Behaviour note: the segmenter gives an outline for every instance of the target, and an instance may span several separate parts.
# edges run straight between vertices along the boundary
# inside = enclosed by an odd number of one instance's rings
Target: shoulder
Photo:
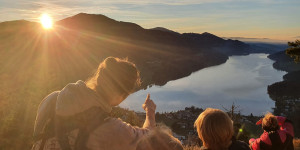
[[[229,148],[229,150],[250,150],[249,145],[242,141],[237,140],[233,142]]]
[[[44,98],[41,102],[38,108],[38,113],[39,115],[40,111],[42,111],[48,107],[51,106],[55,105],[57,98],[60,92],[61,91],[55,91],[51,93]]]
[[[94,106],[100,106],[97,102],[98,97],[95,95],[94,91],[93,91],[86,87],[85,83],[84,82],[79,80],[75,83],[70,83],[63,88],[59,94],[57,98],[56,106],[55,111],[56,109],[56,114],[62,116],[71,116],[85,111]]]

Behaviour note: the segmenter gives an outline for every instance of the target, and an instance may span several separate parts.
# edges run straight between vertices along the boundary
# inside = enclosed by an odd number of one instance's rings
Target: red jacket
[[[249,140],[250,148],[253,150],[294,150],[293,143],[294,131],[292,123],[285,118],[286,117],[277,116],[278,123],[280,127],[280,129],[274,132],[270,132],[264,131],[264,133],[257,139],[253,139],[253,138]]]

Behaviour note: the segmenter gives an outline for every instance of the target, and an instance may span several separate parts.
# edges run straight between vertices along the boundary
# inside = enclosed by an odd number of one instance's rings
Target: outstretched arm
[[[260,138],[256,139],[252,138],[249,140],[249,146],[251,150],[260,150]]]
[[[143,107],[143,108],[146,112],[146,118],[144,123],[143,128],[147,128],[150,129],[155,128],[156,124],[155,118],[155,114],[156,106],[154,102],[150,98],[150,94],[148,94],[146,99],[145,102],[142,107]]]

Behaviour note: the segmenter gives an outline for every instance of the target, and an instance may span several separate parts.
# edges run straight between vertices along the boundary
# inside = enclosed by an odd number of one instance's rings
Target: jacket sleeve
[[[285,117],[280,116],[276,116],[277,118],[277,120],[280,127],[281,125],[280,130],[284,130],[289,134],[294,137],[294,128],[292,122]]]
[[[109,149],[114,150],[125,149],[130,150],[135,149],[140,139],[147,135],[149,131],[149,129],[136,127],[131,125],[124,122],[120,119],[113,118],[109,118],[105,120],[105,123],[100,126],[94,131],[91,133],[89,139],[87,143],[87,147],[90,149],[99,149],[100,146],[103,149]]]
[[[115,120],[119,123],[120,127],[120,128],[126,136],[129,141],[132,141],[129,143],[134,143],[139,141],[141,138],[147,134],[148,134],[149,130],[150,129],[137,127],[136,126],[132,126],[129,124],[124,122],[119,119]]]
[[[268,132],[263,131],[265,132],[259,137],[261,138],[255,139],[251,139],[249,140],[250,148],[253,150],[260,150],[260,148],[261,142],[266,143],[264,144],[270,145],[272,144],[270,139],[268,135]]]
[[[260,138],[256,139],[253,138],[249,140],[249,145],[251,150],[260,150]]]

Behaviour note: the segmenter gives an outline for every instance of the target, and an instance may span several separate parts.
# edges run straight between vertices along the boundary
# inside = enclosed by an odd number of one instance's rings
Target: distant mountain
[[[228,56],[235,55],[246,55],[252,53],[252,51],[255,49],[251,49],[250,45],[244,43],[240,41],[228,39],[229,40],[224,40],[224,39],[210,33],[205,32],[201,34],[193,33],[183,33],[182,36],[190,41],[199,49],[210,49],[211,51],[215,51],[215,52],[224,54]]]
[[[262,52],[266,53],[271,54],[281,51],[285,50],[288,46],[287,45],[287,41],[281,40],[275,40],[267,38],[254,38],[236,37],[223,37],[223,39],[229,39],[241,41],[251,46],[251,49],[255,50],[257,52]]]
[[[145,80],[144,87],[151,84],[164,85],[167,81],[180,78],[185,76],[204,67],[215,65],[225,62],[229,55],[246,55],[252,53],[259,53],[263,52],[268,53],[266,49],[254,47],[238,40],[224,39],[207,32],[201,34],[193,33],[185,33],[181,34],[162,27],[158,27],[153,29],[145,29],[134,23],[118,21],[107,17],[103,15],[96,15],[81,13],[74,16],[66,18],[56,22],[53,30],[47,31],[43,30],[38,23],[23,20],[0,23],[0,41],[6,44],[0,46],[0,52],[6,49],[9,51],[13,50],[17,53],[21,51],[20,47],[28,53],[24,53],[21,60],[26,59],[29,51],[34,51],[34,56],[39,56],[43,53],[49,53],[46,57],[53,57],[57,54],[60,58],[50,58],[57,59],[74,61],[79,57],[77,53],[81,53],[82,57],[88,62],[92,61],[93,67],[97,64],[104,58],[108,56],[128,57],[134,61],[140,66],[142,76]],[[153,63],[145,63],[147,62],[159,62],[165,65],[160,65]],[[7,56],[7,59],[11,58],[9,53],[5,53],[3,56]],[[162,67],[170,68],[172,70],[166,70]],[[83,68],[78,67],[78,71]]]
[[[85,30],[104,33],[110,35],[129,38],[129,39],[159,43],[168,44],[181,47],[186,47],[197,50],[210,49],[224,54],[229,56],[231,55],[235,55],[264,52],[267,53],[271,53],[271,51],[268,51],[267,48],[257,47],[252,47],[240,41],[231,39],[225,40],[224,39],[207,32],[201,34],[193,33],[186,33],[180,34],[171,30],[162,27],[158,27],[150,29],[145,29],[136,24],[132,23],[125,22],[121,22],[114,20],[102,15],[93,15],[82,13],[62,20],[57,22],[57,24],[70,28],[74,29]]]
[[[31,51],[36,57],[48,54],[42,57],[49,57],[48,65],[53,65],[58,62],[67,60],[71,62],[80,59],[82,56],[85,60],[76,62],[84,66],[84,62],[92,64],[92,69],[104,58],[108,56],[127,57],[134,61],[140,68],[144,83],[143,87],[153,84],[163,85],[170,80],[174,80],[188,75],[202,68],[222,63],[232,55],[245,55],[256,52],[266,52],[266,50],[252,47],[252,46],[237,40],[227,40],[206,32],[201,34],[193,33],[186,33],[180,34],[165,28],[160,27],[152,29],[145,29],[134,23],[118,21],[107,17],[103,15],[96,15],[81,13],[74,16],[57,21],[53,30],[46,31],[41,28],[39,23],[31,22],[22,20],[0,23],[0,38],[1,42],[6,43],[0,46],[0,52],[4,53],[2,56],[8,61],[14,61],[9,51],[13,51],[16,53],[21,53],[19,61],[22,62],[25,58],[32,57]],[[71,72],[81,71],[81,69],[89,71],[89,68],[78,65],[76,65],[77,70],[72,69]],[[70,64],[64,63],[67,69],[75,67]],[[7,67],[8,70],[14,70],[14,67]],[[27,62],[33,63],[34,59]],[[58,70],[52,70],[59,73],[59,67]],[[160,62],[158,64],[149,62]],[[82,74],[81,78],[87,76]]]
[[[68,28],[83,30],[87,30],[100,32],[107,33],[112,33],[116,31],[119,31],[128,32],[132,30],[136,31],[144,29],[140,26],[136,24],[127,22],[117,21],[113,19],[107,17],[103,15],[94,15],[82,13],[81,13],[74,16],[56,22],[56,24],[61,25]]]
[[[181,34],[180,33],[173,31],[163,27],[154,27],[156,28],[151,28],[151,30],[156,30],[166,32],[177,34]]]
[[[272,44],[285,44],[288,42],[285,40],[279,40],[267,38],[255,38],[239,37],[221,37],[225,39],[230,39],[242,41],[246,43],[257,43]]]
[[[245,42],[248,44],[254,47],[257,47],[257,49],[265,49],[263,50],[267,51],[271,54],[282,51],[283,51],[289,46],[285,43],[286,44],[270,43],[265,43],[257,42],[258,43],[253,42],[249,43]]]

